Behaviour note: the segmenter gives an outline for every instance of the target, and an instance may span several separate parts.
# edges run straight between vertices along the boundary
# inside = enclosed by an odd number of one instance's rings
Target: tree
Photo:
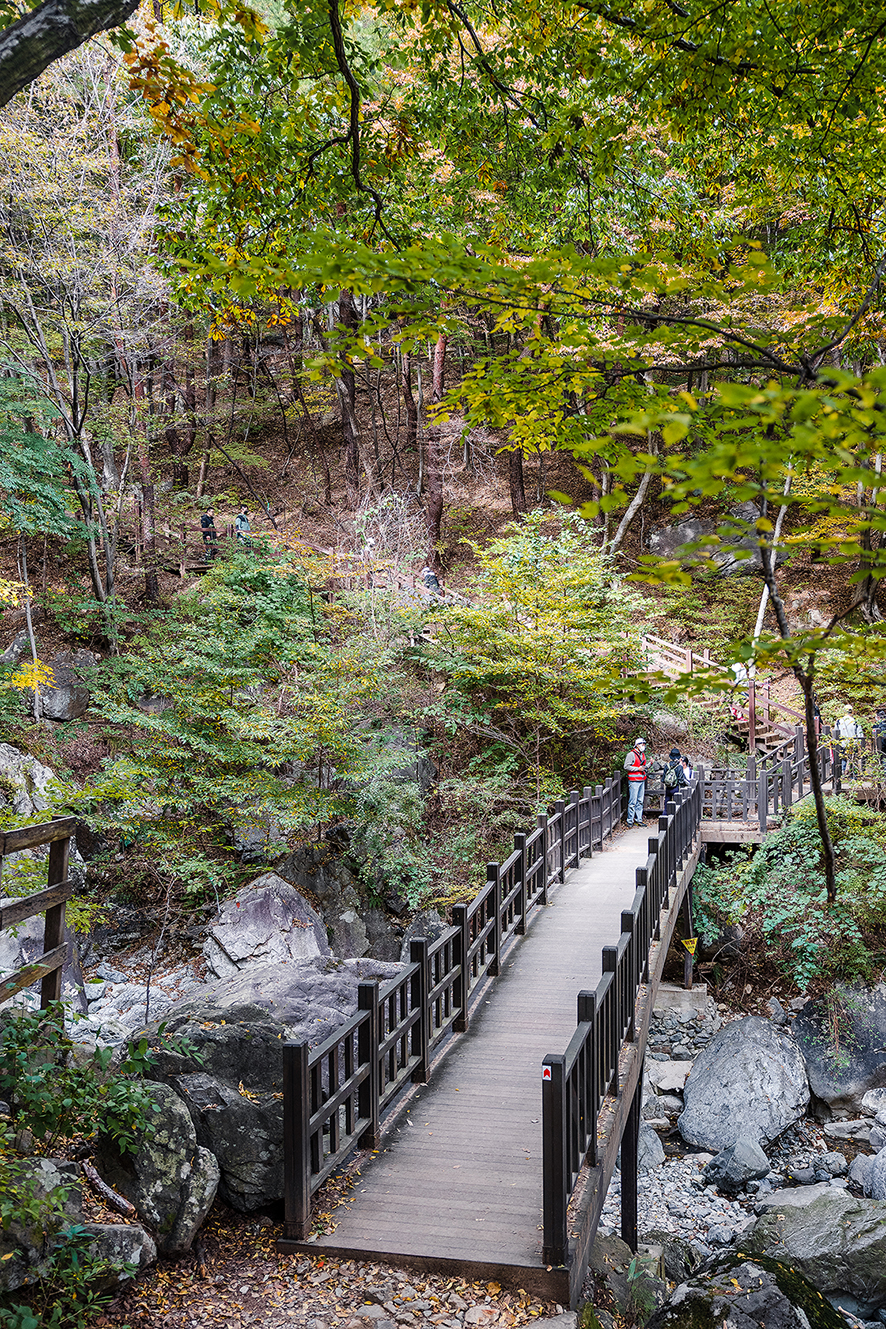
[[[138,0],[43,0],[45,1],[0,32],[0,106],[4,105],[35,79],[51,64],[99,33],[123,24],[138,9]],[[9,12],[18,12],[9,4],[3,6]]]

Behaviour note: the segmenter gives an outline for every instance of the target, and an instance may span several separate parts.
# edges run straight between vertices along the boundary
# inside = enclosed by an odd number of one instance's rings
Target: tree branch
[[[0,33],[0,106],[5,105],[18,92],[36,79],[47,66],[98,33],[120,25],[136,11],[139,0],[45,0],[42,4]]]

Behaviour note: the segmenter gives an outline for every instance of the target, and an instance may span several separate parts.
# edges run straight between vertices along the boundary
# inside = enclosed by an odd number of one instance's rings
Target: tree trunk
[[[438,336],[434,352],[433,363],[432,399],[435,404],[442,401],[445,389],[445,361],[449,338],[442,331]]]
[[[440,428],[432,427],[427,430],[426,441],[427,465],[427,484],[426,517],[428,537],[428,551],[427,558],[428,566],[437,572],[442,566],[439,550],[444,503],[443,480],[444,452]]]
[[[412,371],[411,358],[404,354],[401,358],[399,373],[400,385],[406,410],[406,449],[417,448],[418,432],[418,408],[412,390]]]
[[[19,570],[24,588],[26,625],[31,652],[34,675],[33,700],[35,721],[39,721],[41,717],[41,703],[38,676],[38,657],[31,611],[31,595],[28,575],[26,543],[24,533],[19,534]]]
[[[518,517],[526,512],[527,506],[525,492],[523,466],[523,455],[522,446],[510,450],[508,454],[508,469],[510,493],[513,515]]]
[[[339,398],[344,439],[344,455],[346,481],[352,504],[359,500],[360,484],[360,446],[359,429],[356,417],[356,376],[352,368],[348,367],[336,381],[336,387]],[[342,291],[337,305],[341,323],[350,331],[357,331],[357,313],[353,298],[349,291]]]
[[[137,432],[137,456],[141,486],[141,516],[144,557],[144,579],[146,601],[156,604],[159,600],[155,522],[154,491],[150,470],[148,435],[149,420],[140,420],[136,417],[133,424]],[[143,396],[144,385],[135,367],[133,373],[134,398],[136,402]]]

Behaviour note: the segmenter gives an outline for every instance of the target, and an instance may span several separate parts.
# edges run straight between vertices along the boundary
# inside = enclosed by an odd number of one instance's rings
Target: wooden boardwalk
[[[299,1246],[302,1250],[455,1270],[466,1276],[493,1278],[502,1267],[525,1269],[527,1291],[542,1272],[542,1178],[541,1083],[543,1057],[566,1047],[576,1028],[576,1002],[578,991],[595,988],[602,974],[601,950],[620,935],[622,911],[629,907],[636,891],[636,869],[647,862],[650,827],[619,831],[604,850],[574,869],[505,957],[500,978],[490,985],[466,1035],[460,1036],[427,1085],[418,1088],[394,1128],[385,1135],[381,1151],[362,1167],[351,1201],[334,1210],[335,1231]]]

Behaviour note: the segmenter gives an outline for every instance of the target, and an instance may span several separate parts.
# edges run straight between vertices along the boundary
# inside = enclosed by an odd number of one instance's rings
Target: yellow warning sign
[[[696,936],[682,941],[682,944],[692,956],[695,954],[698,939]]]

